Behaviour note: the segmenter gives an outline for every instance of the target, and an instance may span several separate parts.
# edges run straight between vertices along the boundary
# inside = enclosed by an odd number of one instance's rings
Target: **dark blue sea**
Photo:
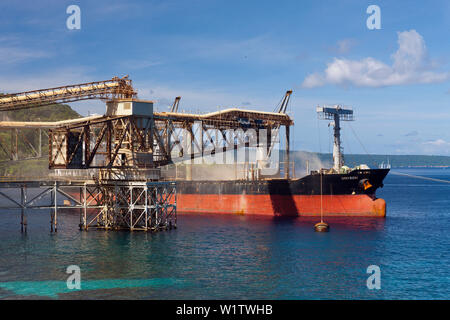
[[[64,213],[59,214],[59,228],[57,234],[50,234],[49,212],[29,212],[28,233],[20,234],[20,213],[3,211],[0,215],[0,299],[450,299],[450,184],[389,174],[377,195],[387,201],[387,219],[349,218],[344,219],[326,218],[331,227],[330,233],[316,233],[313,229],[316,218],[278,219],[274,218],[212,215],[178,215],[178,229],[160,233],[85,231],[78,231],[79,218],[77,214]],[[450,181],[450,169],[392,169],[394,171]],[[81,290],[66,288],[66,268],[70,265],[78,265],[81,271]],[[380,266],[380,289],[369,289],[366,284],[369,265]]]

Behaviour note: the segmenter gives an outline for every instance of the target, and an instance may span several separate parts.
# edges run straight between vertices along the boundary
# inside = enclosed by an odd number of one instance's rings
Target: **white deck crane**
[[[322,107],[318,106],[316,110],[318,114],[319,119],[324,120],[333,120],[334,134],[333,159],[334,166],[333,167],[336,172],[340,172],[340,170],[344,164],[343,158],[343,154],[341,144],[340,132],[341,128],[340,125],[340,121],[354,121],[353,110],[349,108],[344,108],[340,105],[335,105],[333,106],[326,106]]]

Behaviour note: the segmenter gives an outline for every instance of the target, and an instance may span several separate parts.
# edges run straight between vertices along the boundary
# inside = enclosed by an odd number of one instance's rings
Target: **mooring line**
[[[426,177],[413,175],[409,174],[392,171],[389,172],[392,174],[406,176],[413,178],[427,180],[438,182],[449,183],[450,185],[450,181],[449,180],[445,180],[433,178]]]

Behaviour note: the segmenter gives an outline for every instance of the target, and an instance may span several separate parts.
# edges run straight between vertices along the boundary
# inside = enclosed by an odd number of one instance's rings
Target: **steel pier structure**
[[[50,210],[50,230],[56,233],[58,226],[58,210],[78,210],[80,215],[80,230],[96,229],[113,230],[130,230],[155,231],[172,229],[177,227],[176,202],[176,184],[172,182],[131,181],[112,180],[99,182],[100,181],[14,181],[0,181],[0,198],[2,202],[0,209],[5,210],[19,210],[21,215],[21,229],[25,233],[28,225],[27,216],[31,210]]]
[[[286,139],[286,163],[284,167],[284,178],[290,179],[289,151],[290,139],[289,128],[293,123],[286,110],[292,91],[287,91],[277,110],[273,112],[265,112],[232,108],[204,114],[178,113],[180,97],[176,98],[170,112],[153,112],[153,101],[139,100],[130,79],[114,77],[110,80],[10,94],[0,96],[0,111],[18,110],[88,99],[100,99],[106,101],[106,113],[102,116],[94,116],[51,123],[39,122],[0,121],[0,129],[16,132],[15,146],[11,146],[11,160],[18,160],[18,131],[35,129],[48,131],[48,168],[55,173],[46,181],[26,179],[19,181],[0,181],[0,197],[10,204],[3,208],[21,210],[22,228],[26,229],[26,211],[30,209],[52,209],[52,231],[57,229],[57,211],[63,209],[80,209],[80,228],[143,230],[148,231],[176,227],[176,183],[160,179],[160,167],[178,162],[186,164],[186,180],[192,180],[192,164],[204,161],[209,156],[214,156],[216,160],[225,157],[228,151],[244,147],[255,148],[263,154],[256,167],[261,172],[278,141],[280,127],[285,125]],[[40,157],[43,152],[29,144],[33,152],[32,157]],[[26,192],[34,188],[40,191],[31,198]],[[263,178],[258,172],[252,179],[270,178],[269,174]]]
[[[268,148],[272,148],[281,123],[288,128],[293,122],[286,114],[268,113],[236,109],[227,109],[222,111],[201,115],[169,113],[159,113],[155,112],[153,116],[132,115],[128,116],[107,116],[95,119],[65,125],[49,130],[49,167],[53,169],[126,168],[141,168],[158,167],[178,161],[192,160],[204,157],[207,152],[213,153],[235,149],[245,146],[253,146],[248,143],[249,128],[256,136],[254,140],[258,145],[260,136],[260,130],[264,129],[267,134]]]

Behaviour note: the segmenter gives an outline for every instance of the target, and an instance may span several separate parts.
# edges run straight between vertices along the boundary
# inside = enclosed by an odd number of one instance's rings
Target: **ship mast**
[[[322,107],[318,106],[316,110],[318,114],[319,119],[324,120],[333,120],[334,134],[333,157],[333,167],[336,172],[340,172],[340,170],[344,164],[343,155],[343,150],[341,144],[341,137],[340,132],[341,128],[340,125],[340,121],[354,121],[353,110],[347,107],[345,108],[339,105],[335,105],[333,106],[326,106]]]

